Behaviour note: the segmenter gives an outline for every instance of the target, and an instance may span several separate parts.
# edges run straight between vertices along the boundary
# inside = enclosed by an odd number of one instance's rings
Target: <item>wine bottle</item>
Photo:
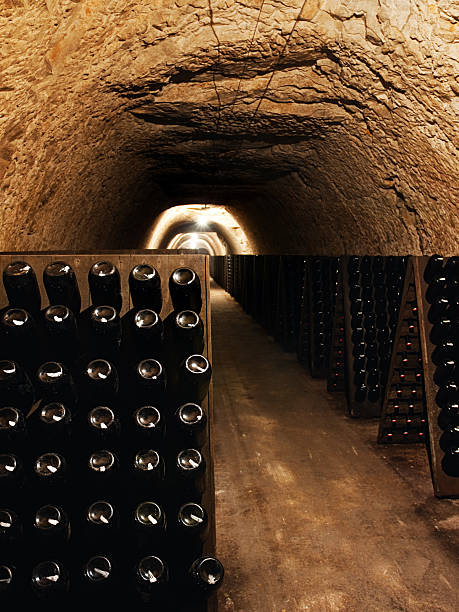
[[[41,297],[35,273],[33,269],[27,262],[20,261],[16,261],[7,265],[3,271],[3,281],[8,300],[11,307],[24,309],[36,315],[40,310],[41,306]]]
[[[113,569],[112,562],[109,556],[105,555],[97,555],[90,558],[85,564],[83,569],[84,587],[90,597],[101,595],[102,597],[105,592],[109,597],[109,589],[111,589],[113,585]]]
[[[355,390],[354,398],[356,402],[361,402],[365,401],[367,394],[367,390],[368,392],[367,386],[364,384],[360,384]]]
[[[454,359],[457,354],[457,344],[449,339],[444,341],[437,345],[432,353],[432,362],[437,366],[446,361],[450,359]]]
[[[444,270],[446,276],[448,281],[453,280],[459,279],[459,256],[454,256],[447,259]]]
[[[178,536],[181,541],[190,542],[204,542],[208,535],[209,524],[208,515],[205,509],[202,505],[192,502],[188,502],[181,506],[177,514],[177,523],[176,527]],[[190,547],[188,543],[186,547]]]
[[[0,564],[0,597],[4,598],[9,596],[14,589],[15,578],[16,572],[16,568],[11,564]]]
[[[51,447],[58,452],[64,452],[68,446],[71,433],[71,429],[72,417],[70,409],[63,403],[44,400],[40,404],[36,410],[31,414],[27,420],[27,425],[31,446],[36,452],[43,453]]]
[[[99,450],[94,452],[90,455],[88,463],[91,475],[91,482],[99,488],[109,482],[113,482],[119,468],[119,463],[117,458],[111,451],[105,450]]]
[[[0,394],[3,405],[11,405],[27,413],[34,403],[34,390],[31,382],[25,370],[16,362],[9,360],[2,360],[0,363]]]
[[[51,486],[56,486],[63,482],[67,469],[66,459],[60,454],[53,452],[48,452],[39,456],[34,463],[34,471],[39,483]]]
[[[25,435],[25,423],[23,415],[15,408],[6,406],[1,408],[0,409],[0,443],[2,450],[13,450],[16,445],[24,439]]]
[[[49,345],[48,355],[50,361],[55,360],[71,363],[75,360],[78,349],[78,336],[76,320],[73,312],[69,307],[62,305],[54,305],[44,309],[43,316],[44,327]]]
[[[135,370],[136,380],[136,389],[137,391],[136,398],[142,401],[157,401],[162,399],[166,388],[166,378],[164,370],[160,362],[154,359],[149,358],[143,360],[138,363]]]
[[[99,261],[92,266],[88,274],[88,279],[91,297],[93,306],[110,306],[116,309],[119,313],[122,306],[121,285],[119,272],[115,265],[107,261]]]
[[[439,406],[444,410],[448,403],[459,403],[459,384],[454,380],[449,380],[441,386],[438,390],[435,400],[438,406]]]
[[[90,505],[86,513],[87,523],[95,537],[113,536],[116,532],[118,528],[119,519],[118,514],[115,510],[114,506],[109,502],[105,500],[98,500]]]
[[[157,551],[161,549],[165,543],[166,531],[166,517],[164,512],[160,505],[152,501],[143,501],[137,505],[134,514],[135,532],[136,532],[138,543],[142,548],[154,541]]]
[[[157,270],[152,266],[148,264],[139,264],[132,269],[129,276],[129,285],[132,302],[135,309],[150,309],[160,314],[162,307],[162,303],[161,280]]]
[[[149,555],[141,559],[136,566],[136,579],[137,589],[142,601],[155,604],[160,610],[159,606],[166,603],[167,589],[169,581],[169,571],[165,562],[157,556]]]
[[[160,444],[164,436],[165,428],[165,423],[160,412],[156,407],[149,405],[145,405],[137,409],[134,413],[135,438],[140,441]]]
[[[70,406],[76,405],[77,397],[77,393],[75,384],[69,370],[64,364],[56,362],[46,362],[39,367],[37,374],[38,389],[41,397],[49,402],[61,402]]]
[[[199,500],[205,488],[205,479],[206,463],[204,457],[197,449],[189,448],[179,452],[176,458],[175,466],[175,470],[179,485],[177,489],[181,495],[189,494]]]
[[[53,598],[68,591],[69,585],[69,580],[67,572],[60,561],[42,561],[33,568],[32,575],[32,587],[40,598]]]
[[[156,484],[160,483],[164,480],[165,470],[164,460],[160,456],[158,452],[152,449],[144,449],[137,452],[134,458],[135,479],[140,483],[145,483]]]
[[[89,432],[89,436],[92,444],[98,446],[109,443],[113,443],[118,437],[120,432],[120,423],[113,410],[107,406],[96,406],[89,411],[88,416],[88,422],[90,427]]]
[[[23,533],[23,527],[17,514],[13,510],[5,508],[0,508],[0,545],[3,551],[13,546],[17,546],[18,542],[22,539]]]
[[[188,573],[188,578],[191,586],[192,596],[199,598],[208,597],[217,590],[219,589],[222,584],[224,576],[224,570],[223,566],[219,560],[213,557],[202,557],[195,560],[191,566]]]
[[[208,391],[212,370],[210,363],[203,355],[194,354],[187,357],[182,363],[179,370],[177,396],[186,400],[200,403],[205,397]]]
[[[439,364],[438,365],[434,373],[433,380],[437,386],[441,386],[446,383],[449,379],[453,380],[457,379],[459,375],[459,371],[455,359],[448,359]]]
[[[448,476],[456,478],[459,477],[459,445],[451,446],[445,454],[442,460],[442,469]]]
[[[174,439],[178,442],[185,445],[189,445],[201,447],[205,443],[207,430],[206,431],[207,418],[203,408],[198,404],[189,402],[180,406],[174,414],[174,424],[173,428],[175,431]]]
[[[164,323],[167,341],[171,351],[173,351],[172,355],[180,355],[173,360],[178,361],[185,356],[194,353],[201,353],[204,348],[204,330],[203,323],[198,314],[190,310],[186,310],[179,312],[172,312],[166,319]]]
[[[459,423],[454,423],[446,428],[442,434],[439,441],[440,447],[446,454],[450,448],[455,446],[459,446]]]
[[[7,491],[16,491],[23,483],[23,470],[22,463],[18,456],[12,453],[2,453],[0,456],[0,490],[3,494]]]
[[[440,275],[443,271],[443,257],[438,255],[434,255],[429,258],[424,271],[424,279],[427,283],[431,283],[434,278]]]
[[[83,384],[85,393],[88,399],[97,405],[97,402],[110,400],[116,397],[119,389],[119,383],[118,374],[113,364],[104,359],[95,359],[86,366],[83,377]]]
[[[23,309],[17,308],[8,308],[3,314],[0,320],[0,332],[4,346],[3,351],[6,356],[22,363],[28,367],[33,367],[36,359],[36,355],[40,354],[41,348],[37,327],[35,322],[29,313]],[[34,347],[33,351],[30,350]]]
[[[430,305],[439,298],[445,294],[446,277],[442,274],[433,278],[428,286],[425,294],[426,300]]]
[[[70,524],[68,516],[63,509],[57,506],[48,504],[39,508],[36,513],[34,523],[36,534],[39,540],[46,537],[48,543],[53,542],[56,544],[62,544],[66,542],[70,539]],[[43,541],[39,544],[43,546]]]
[[[446,312],[448,305],[448,301],[446,297],[441,295],[434,299],[429,309],[428,314],[428,320],[433,324],[446,314]]]
[[[133,331],[132,335],[134,340],[135,348],[132,352],[139,354],[144,357],[148,356],[157,357],[161,356],[164,336],[164,327],[163,322],[157,313],[150,309],[143,309],[133,313]]]
[[[102,305],[92,307],[89,311],[89,330],[90,334],[89,343],[89,350],[91,355],[108,359],[114,358],[120,350],[121,342],[121,323],[119,315],[115,307]]]
[[[171,275],[169,281],[169,289],[172,302],[175,311],[191,310],[199,314],[202,308],[201,287],[199,276],[192,270],[188,268],[177,268]]]
[[[75,273],[71,266],[67,263],[63,261],[55,261],[47,265],[43,272],[43,281],[48,297],[50,305],[62,305],[70,309],[75,316],[80,312],[81,304],[81,297]]]

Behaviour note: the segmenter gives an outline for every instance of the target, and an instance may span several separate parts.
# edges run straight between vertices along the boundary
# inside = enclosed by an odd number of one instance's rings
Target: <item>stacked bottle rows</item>
[[[402,305],[401,306],[398,333],[396,337],[397,344],[394,348],[393,366],[391,379],[388,383],[387,404],[383,409],[384,413],[380,426],[378,442],[385,443],[423,442],[425,438],[427,417],[424,393],[422,358],[419,343],[419,323],[414,278],[411,273]]]
[[[333,258],[314,257],[310,262],[310,286],[311,294],[310,301],[311,309],[310,313],[311,321],[311,346],[310,363],[312,376],[326,378],[329,361],[332,331],[333,315],[335,306],[337,275],[337,260]]]
[[[358,403],[369,402],[375,404],[381,402],[385,387],[389,368],[393,342],[398,316],[406,263],[406,258],[388,257],[350,257],[348,263],[348,283],[351,320],[352,362],[353,373],[350,393],[351,415],[353,402]],[[359,415],[358,409],[353,415]]]
[[[341,268],[341,263],[340,259],[336,258],[330,261],[331,270],[330,277],[333,304],[334,304],[332,317],[330,346],[329,365],[327,379],[327,391],[332,392],[340,392],[345,391],[346,380],[345,361],[345,324],[344,305],[342,285],[340,276]]]
[[[440,410],[438,423],[443,432],[440,438],[440,447],[444,454],[441,463],[443,471],[449,476],[459,477],[459,370],[458,366],[459,320],[459,257],[452,257],[445,260],[442,256],[434,255],[429,260],[424,271],[424,279],[427,284],[425,297],[430,307],[427,314],[428,319],[432,326],[429,339],[434,347],[431,358],[435,368],[433,380],[438,389],[436,394],[435,401]]]
[[[0,600],[62,602],[70,590],[72,597],[115,603],[118,596],[130,595],[142,603],[178,611],[184,602],[198,605],[221,584],[224,570],[217,559],[203,555],[203,546],[213,519],[206,506],[208,431],[202,402],[207,394],[212,367],[204,355],[204,325],[199,315],[202,305],[199,275],[189,268],[179,268],[170,275],[169,288],[174,310],[163,322],[160,316],[162,305],[161,280],[155,267],[145,264],[134,266],[128,278],[133,307],[120,318],[122,302],[119,270],[112,263],[100,260],[92,265],[88,277],[92,306],[80,312],[81,298],[75,273],[67,262],[52,262],[44,268],[43,281],[51,305],[41,310],[41,296],[34,270],[25,262],[11,262],[2,273],[9,304],[0,314]]]

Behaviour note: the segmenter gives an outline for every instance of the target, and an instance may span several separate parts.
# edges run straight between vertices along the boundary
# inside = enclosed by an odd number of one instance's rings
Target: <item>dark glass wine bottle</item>
[[[117,512],[112,504],[105,500],[99,500],[89,505],[86,516],[88,525],[95,538],[96,537],[102,538],[107,537],[112,539],[119,527],[119,517]]]
[[[162,304],[161,279],[157,270],[152,266],[148,264],[139,264],[131,270],[129,277],[129,285],[132,303],[135,309],[150,309],[159,314],[161,312]]]
[[[89,435],[90,441],[93,446],[98,447],[105,444],[113,444],[119,436],[120,432],[120,423],[113,410],[107,406],[96,406],[88,412]]]
[[[61,402],[67,405],[71,406],[75,405],[77,398],[77,392],[75,384],[69,370],[64,364],[52,361],[42,364],[39,368],[37,374],[37,383],[40,396],[45,400],[49,402]]]
[[[157,451],[152,449],[142,449],[137,452],[134,458],[134,466],[136,478],[142,481],[155,482],[159,482],[163,480],[165,475],[165,466],[164,461]]]
[[[75,273],[71,266],[67,263],[63,261],[55,261],[47,265],[43,272],[43,281],[48,297],[50,305],[62,305],[68,307],[75,316],[80,312],[81,304],[81,297]]]
[[[112,306],[101,305],[92,307],[89,312],[89,329],[90,333],[89,344],[89,351],[95,357],[102,357],[108,359],[114,358],[120,350],[121,342],[121,323],[119,315],[116,309]]]
[[[36,356],[40,354],[42,348],[39,337],[37,325],[31,315],[23,309],[17,308],[10,308],[3,312],[0,321],[0,333],[2,341],[2,351],[5,357],[18,361],[27,367],[32,368],[36,361]]]
[[[13,510],[5,508],[0,508],[0,547],[4,551],[12,546],[17,546],[18,542],[22,539],[23,533],[23,527],[17,514]]]
[[[166,379],[165,372],[160,362],[154,359],[144,359],[138,363],[135,369],[136,391],[136,398],[140,401],[156,401],[161,400],[164,394],[166,386]]]
[[[167,340],[170,350],[174,356],[178,354],[182,357],[194,353],[201,353],[204,348],[204,329],[202,321],[196,312],[189,310],[178,312],[172,312],[166,319],[164,323]],[[177,357],[174,361],[179,361],[181,357]]]
[[[0,392],[3,405],[11,405],[27,413],[34,403],[34,390],[31,382],[25,370],[16,362],[9,360],[2,360],[0,363]]]
[[[104,555],[97,555],[90,558],[84,565],[83,571],[84,587],[88,594],[91,598],[105,593],[109,596],[108,590],[112,588],[114,576],[113,575],[113,566],[110,556]]]
[[[13,407],[6,406],[1,408],[0,409],[0,446],[3,451],[10,450],[15,450],[18,444],[24,441],[25,435],[25,423],[23,415],[20,411]]]
[[[24,476],[22,462],[16,454],[10,453],[2,453],[0,456],[0,491],[4,494],[8,491],[17,491],[22,485]]]
[[[53,598],[68,591],[69,587],[69,579],[68,574],[60,561],[42,561],[35,566],[32,571],[32,587],[40,598]]]
[[[433,324],[446,314],[446,312],[448,305],[448,301],[446,297],[441,295],[434,299],[428,311],[428,320]]]
[[[194,402],[200,403],[205,397],[208,391],[210,381],[212,373],[212,369],[209,361],[202,355],[191,355],[183,361],[179,369],[178,386],[176,393],[177,397]]]
[[[449,379],[456,380],[459,375],[459,371],[457,367],[456,359],[449,359],[444,361],[438,365],[434,373],[433,380],[437,386],[441,386],[446,383]]]
[[[83,384],[85,393],[89,401],[96,405],[100,401],[109,401],[116,397],[119,389],[119,383],[118,374],[113,364],[104,359],[95,359],[86,366],[83,378]]]
[[[164,436],[165,430],[165,422],[161,415],[160,411],[155,407],[148,404],[137,409],[134,413],[134,417],[135,437],[139,442],[160,444]]]
[[[431,283],[435,277],[440,275],[443,271],[443,257],[439,255],[432,255],[429,259],[426,265],[424,272],[424,279],[427,283]]]
[[[110,306],[116,309],[119,314],[122,306],[120,275],[118,270],[115,265],[107,261],[99,261],[92,266],[88,274],[88,279],[91,297],[93,306]]]
[[[3,282],[10,306],[17,308],[22,308],[34,314],[38,314],[41,307],[41,297],[35,273],[31,266],[26,262],[20,261],[16,261],[7,265],[3,271]]]
[[[208,515],[205,509],[202,505],[192,502],[188,502],[181,506],[177,514],[177,523],[176,527],[178,536],[186,542],[188,541],[204,542],[207,537],[209,526]]]
[[[143,356],[150,355],[148,356],[157,357],[161,354],[164,336],[164,326],[162,320],[156,312],[150,309],[141,309],[133,314],[133,335],[136,346],[135,351],[138,355],[140,351]]]
[[[174,436],[175,440],[184,445],[201,446],[205,443],[207,430],[206,428],[207,418],[203,408],[198,404],[189,402],[180,406],[174,414]]]
[[[217,590],[219,589],[222,584],[224,576],[224,570],[223,566],[219,560],[213,557],[201,557],[194,561],[189,570],[188,575],[192,590],[193,595],[199,598],[204,597],[208,597]]]
[[[426,290],[425,296],[428,303],[432,304],[441,297],[445,295],[446,276],[441,275],[433,278],[428,286]]]
[[[119,462],[116,456],[110,450],[97,450],[90,454],[88,463],[91,477],[90,479],[90,483],[95,485],[99,489],[108,483],[113,483],[119,471]]]
[[[169,289],[174,310],[180,312],[184,310],[191,310],[199,314],[202,308],[201,287],[200,279],[196,273],[189,268],[177,268],[171,275],[169,281]]]
[[[34,470],[36,477],[41,484],[51,486],[59,486],[65,479],[67,468],[67,464],[65,458],[60,454],[53,452],[48,452],[39,456],[34,463]]]
[[[446,454],[451,447],[459,447],[459,423],[455,423],[447,427],[441,436],[439,442],[440,447]]]
[[[70,524],[68,516],[64,510],[57,506],[48,504],[43,506],[38,509],[35,515],[34,525],[38,538],[46,538],[48,542],[53,542],[57,544],[62,544],[66,542],[70,539]]]
[[[165,543],[166,531],[166,516],[164,511],[159,504],[153,501],[143,501],[137,505],[134,514],[134,518],[135,530],[139,545],[143,547],[153,540],[157,550]]]
[[[49,356],[49,360],[63,361],[67,363],[71,363],[75,361],[78,350],[78,334],[76,320],[72,310],[66,306],[62,305],[55,305],[47,307],[43,312],[43,320],[48,347],[46,352]]]
[[[202,454],[197,449],[191,448],[180,451],[176,457],[175,468],[177,479],[179,483],[177,489],[183,497],[187,498],[187,493],[194,498],[193,501],[200,499],[205,487],[205,481],[206,463]]]
[[[455,478],[459,477],[459,445],[451,446],[445,454],[442,460],[442,469],[447,475]]]
[[[167,587],[169,583],[169,571],[165,562],[157,556],[150,555],[141,559],[136,566],[136,581],[137,589],[141,599],[146,603],[154,603],[160,609],[161,605],[166,603],[167,591]]]

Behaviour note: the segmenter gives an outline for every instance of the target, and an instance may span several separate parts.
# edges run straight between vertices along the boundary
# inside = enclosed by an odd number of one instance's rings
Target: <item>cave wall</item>
[[[450,0],[334,0],[253,1],[197,0],[158,1],[84,0],[4,0],[0,5],[0,249],[93,248],[127,248],[144,246],[157,213],[186,199],[228,204],[258,252],[373,253],[457,253],[459,174],[457,151],[458,75],[458,5]]]

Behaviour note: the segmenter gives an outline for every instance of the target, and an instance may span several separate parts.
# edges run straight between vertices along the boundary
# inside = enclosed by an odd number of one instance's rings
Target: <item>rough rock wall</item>
[[[457,252],[458,215],[458,34],[459,4],[450,0],[231,0],[0,0],[0,249],[71,248],[114,248],[143,246],[154,217],[167,206],[189,200],[229,203],[259,251],[337,253]]]

